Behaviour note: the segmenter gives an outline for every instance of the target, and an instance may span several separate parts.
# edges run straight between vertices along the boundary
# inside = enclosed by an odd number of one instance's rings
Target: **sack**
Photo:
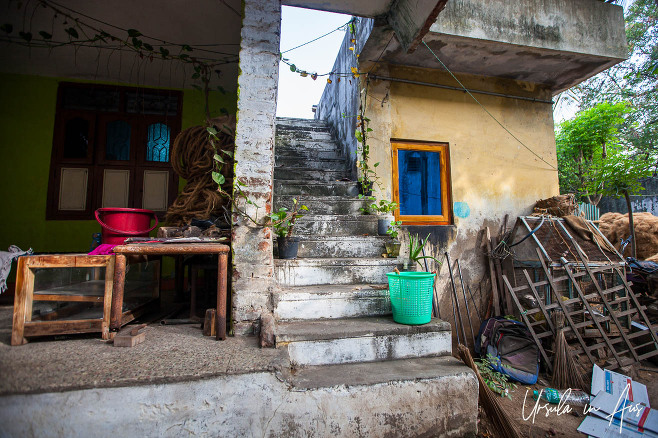
[[[482,322],[475,344],[475,351],[482,357],[488,354],[492,355],[491,365],[493,369],[523,384],[533,384],[537,382],[539,371],[539,350],[525,325],[520,322],[499,317],[494,317]]]

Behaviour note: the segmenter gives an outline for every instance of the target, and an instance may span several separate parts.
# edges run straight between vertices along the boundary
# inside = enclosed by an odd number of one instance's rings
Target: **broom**
[[[564,389],[570,388],[587,390],[581,374],[582,370],[578,369],[571,351],[571,349],[566,340],[564,329],[560,329],[556,337],[554,344],[554,357],[552,383],[553,388]]]
[[[494,429],[495,436],[509,438],[522,438],[516,426],[499,404],[498,397],[488,388],[480,374],[468,348],[463,345],[458,345],[459,354],[463,362],[474,371],[477,377],[479,385],[479,403],[484,409],[491,421]]]

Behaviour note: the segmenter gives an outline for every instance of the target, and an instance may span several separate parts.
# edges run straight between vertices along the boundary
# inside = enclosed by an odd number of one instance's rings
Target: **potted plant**
[[[395,220],[395,219],[392,213],[397,207],[397,203],[393,202],[389,202],[383,199],[378,202],[371,203],[368,207],[370,210],[378,215],[378,235],[384,235],[388,234],[388,230],[390,226]]]
[[[278,211],[268,215],[271,225],[277,237],[278,253],[280,259],[293,259],[297,257],[299,245],[299,237],[292,235],[293,230],[296,220],[303,216],[299,211],[308,211],[308,208],[304,205],[299,204],[298,200],[293,197],[293,205],[292,210],[282,206]]]
[[[427,235],[425,239],[421,239],[418,234],[409,236],[409,257],[404,264],[404,269],[407,270],[416,271],[419,267],[423,270],[423,266],[419,260],[429,259],[434,260],[439,266],[442,262],[431,256],[425,256],[423,250],[429,238],[430,234]]]
[[[385,242],[385,245],[388,257],[398,257],[401,245],[401,243],[398,239],[398,236],[401,229],[402,221],[394,221],[390,223],[386,233],[391,239]]]

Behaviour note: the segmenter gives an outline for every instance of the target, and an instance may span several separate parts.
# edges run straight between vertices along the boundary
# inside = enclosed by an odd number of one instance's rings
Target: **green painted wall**
[[[0,93],[2,100],[0,107],[0,189],[2,205],[0,209],[2,219],[0,227],[0,250],[4,250],[13,243],[23,249],[32,248],[37,252],[86,252],[91,242],[91,234],[100,231],[100,226],[94,221],[46,221],[46,203],[58,83],[72,79],[6,74],[0,74]],[[182,121],[182,129],[202,123],[205,118],[202,92],[184,89]],[[231,114],[235,112],[237,96],[212,92],[211,99],[212,116],[219,115],[220,108],[226,108]]]

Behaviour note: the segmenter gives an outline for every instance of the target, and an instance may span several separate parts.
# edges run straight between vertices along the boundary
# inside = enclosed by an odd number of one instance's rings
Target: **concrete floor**
[[[203,336],[198,325],[163,326],[156,323],[145,328],[146,341],[134,348],[118,348],[100,339],[100,334],[41,338],[22,346],[10,347],[10,341],[13,307],[0,305],[0,395],[52,392],[91,388],[113,387],[175,382],[203,379],[225,375],[268,371],[288,367],[285,350],[261,349],[255,337],[230,337],[223,341],[216,341],[212,338]]]

